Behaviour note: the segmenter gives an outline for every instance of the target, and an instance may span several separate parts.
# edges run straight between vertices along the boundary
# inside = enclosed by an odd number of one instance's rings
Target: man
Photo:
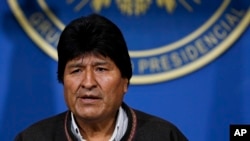
[[[132,72],[131,63],[126,44],[122,34],[118,27],[108,19],[97,14],[93,14],[86,17],[79,18],[73,21],[65,28],[60,37],[57,49],[58,51],[58,80],[64,85],[64,96],[69,110],[53,117],[46,119],[35,124],[25,130],[18,135],[15,140],[20,141],[49,141],[51,140],[58,141],[115,141],[186,141],[187,140],[181,132],[172,124],[160,118],[129,108],[123,101],[124,95],[127,91]]]

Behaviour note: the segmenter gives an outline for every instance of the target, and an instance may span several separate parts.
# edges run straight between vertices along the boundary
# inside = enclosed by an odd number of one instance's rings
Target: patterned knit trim
[[[135,135],[137,123],[137,120],[135,112],[130,108],[129,108],[131,112],[132,116],[132,127],[131,132],[129,136],[128,141],[132,141]],[[68,141],[72,141],[72,140],[69,135],[67,128],[67,123],[69,112],[69,110],[66,114],[64,123],[64,127],[66,135]]]
[[[135,135],[137,123],[137,120],[135,112],[130,108],[129,108],[131,112],[132,116],[132,127],[131,132],[129,136],[128,141],[132,141]]]
[[[69,135],[67,128],[67,123],[69,112],[69,110],[66,114],[64,123],[64,127],[66,135],[68,141],[72,141],[72,140]]]

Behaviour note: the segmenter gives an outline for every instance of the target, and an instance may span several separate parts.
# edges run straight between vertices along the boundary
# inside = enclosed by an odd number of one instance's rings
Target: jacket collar
[[[122,137],[121,141],[132,141],[132,140],[134,137],[136,132],[137,122],[137,118],[135,113],[133,109],[132,109],[127,105],[124,103],[122,103],[122,107],[126,113],[128,117],[128,124],[127,129],[124,136]],[[71,118],[70,113],[72,112],[68,111],[67,111],[64,122],[64,128],[66,136],[68,141],[75,141],[77,140],[75,136],[73,134],[71,130]]]

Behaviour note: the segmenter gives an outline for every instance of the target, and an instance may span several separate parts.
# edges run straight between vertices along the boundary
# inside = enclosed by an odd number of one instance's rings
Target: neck
[[[81,134],[84,138],[85,140],[92,141],[98,140],[99,141],[109,140],[111,137],[113,133],[116,123],[116,115],[112,116],[108,117],[110,118],[106,118],[103,120],[87,120],[75,117],[75,119],[77,123]]]

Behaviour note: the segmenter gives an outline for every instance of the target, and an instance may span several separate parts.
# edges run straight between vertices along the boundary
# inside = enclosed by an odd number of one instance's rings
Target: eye
[[[81,70],[79,69],[75,69],[71,71],[71,74],[73,74],[81,72]]]
[[[103,67],[97,67],[97,69],[96,70],[101,72],[106,71],[107,71],[107,69]]]

